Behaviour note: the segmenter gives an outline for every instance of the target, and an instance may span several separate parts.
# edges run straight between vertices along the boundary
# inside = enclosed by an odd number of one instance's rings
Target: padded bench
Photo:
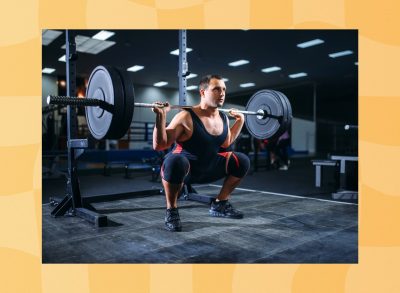
[[[129,171],[133,170],[140,171],[153,171],[153,167],[159,165],[161,161],[161,155],[159,152],[152,150],[113,150],[105,151],[95,150],[85,151],[79,161],[95,163],[100,163],[104,164],[103,175],[110,175],[112,167],[120,166],[120,167],[125,169],[125,173],[126,177],[129,177]]]
[[[104,166],[105,174],[109,175],[111,170],[111,166],[123,166],[125,170],[125,176],[129,179],[130,171],[152,171],[154,165],[160,163],[160,153],[156,151],[152,150],[117,150],[115,151],[108,151],[108,159]]]
[[[153,166],[147,163],[143,162],[126,162],[125,165],[125,177],[128,178],[130,177],[130,171],[152,171],[153,173]]]
[[[321,187],[322,176],[323,166],[327,166],[336,167],[338,166],[338,161],[332,160],[312,160],[312,163],[315,167],[315,186],[317,187]]]

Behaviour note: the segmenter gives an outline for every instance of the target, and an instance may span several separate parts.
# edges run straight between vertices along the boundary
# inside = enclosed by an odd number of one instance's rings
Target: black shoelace
[[[232,205],[231,205],[228,201],[225,205],[224,209],[228,211],[234,211],[234,209]]]
[[[167,221],[169,222],[179,220],[179,214],[177,210],[174,210],[170,211],[167,217]]]

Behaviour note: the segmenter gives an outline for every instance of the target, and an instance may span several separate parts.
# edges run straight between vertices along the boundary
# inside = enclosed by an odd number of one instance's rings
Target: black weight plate
[[[98,107],[89,106],[85,108],[87,122],[89,130],[93,137],[99,140],[105,138],[117,138],[116,135],[118,131],[118,125],[121,125],[124,106],[122,85],[120,79],[116,73],[103,66],[97,66],[92,72],[89,78],[86,94],[86,98],[91,98],[103,100],[108,103],[114,106],[114,111],[111,113]]]
[[[279,96],[283,104],[284,114],[281,121],[281,130],[280,132],[284,133],[288,128],[291,121],[291,109],[290,104],[288,100],[284,94],[278,91],[274,91],[275,94]]]
[[[293,116],[291,104],[289,100],[286,95],[285,96],[282,92],[282,94],[284,97],[288,105],[288,123],[290,126]]]
[[[124,90],[122,81],[117,69],[113,67],[108,66],[104,66],[110,75],[113,82],[114,92],[115,96],[114,97],[114,105],[113,120],[108,133],[104,138],[107,139],[118,139],[124,136],[126,130],[122,129],[123,121],[124,121],[125,103]]]
[[[126,133],[129,129],[133,119],[135,102],[134,89],[133,84],[130,79],[129,74],[121,70],[118,70],[123,86],[124,91],[125,105],[124,113],[123,124],[121,128],[124,132],[122,136],[126,134]]]
[[[286,95],[281,92],[277,91],[276,91],[282,98],[286,103],[287,105],[287,120],[290,124],[292,117],[293,119],[292,114],[292,109],[291,104],[289,100]]]
[[[262,90],[255,93],[249,100],[246,107],[246,111],[252,111],[256,112],[261,109],[267,111],[269,114],[281,117],[285,114],[284,111],[284,105],[280,97],[271,90]],[[260,118],[260,116],[254,115],[245,115],[246,126],[250,134],[254,137],[261,139],[266,139],[276,137],[282,133],[281,124],[279,119],[268,117],[264,118]]]
[[[274,137],[278,137],[285,132],[287,126],[288,114],[287,104],[285,100],[282,95],[280,95],[278,91],[275,91],[271,90],[272,94],[273,94],[278,98],[280,99],[282,106],[282,111],[283,113],[281,119],[279,119],[280,127],[276,134],[275,133]]]
[[[285,101],[287,105],[287,116],[285,128],[287,131],[289,128],[293,117],[292,114],[292,109],[291,104],[289,100],[286,95],[281,92],[276,92],[282,97],[283,101]]]

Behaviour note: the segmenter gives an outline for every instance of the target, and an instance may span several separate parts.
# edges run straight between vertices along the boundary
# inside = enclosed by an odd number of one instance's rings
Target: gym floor
[[[239,187],[232,195],[231,201],[236,208],[244,212],[245,218],[240,220],[216,218],[208,216],[208,206],[202,203],[180,200],[179,204],[183,231],[178,233],[169,232],[164,229],[165,201],[162,195],[138,197],[92,204],[100,213],[108,216],[110,226],[98,228],[81,218],[66,216],[53,219],[50,214],[53,208],[49,203],[49,197],[63,198],[65,191],[65,179],[43,179],[42,239],[43,263],[358,263],[358,204],[356,200],[332,200],[331,193],[335,191],[333,170],[326,169],[322,188],[314,188],[314,169],[309,158],[293,158],[289,170],[283,171],[262,169],[247,175]],[[124,174],[115,172],[106,177],[99,174],[90,174],[79,176],[82,196],[90,196],[162,188],[160,183],[150,182],[150,174],[137,174],[129,179],[124,179]],[[219,181],[209,185],[195,186],[197,192],[216,195],[223,181]]]

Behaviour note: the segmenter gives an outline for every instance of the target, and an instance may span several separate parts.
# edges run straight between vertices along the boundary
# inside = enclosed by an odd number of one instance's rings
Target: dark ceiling
[[[296,90],[299,84],[310,88],[303,91],[312,96],[312,85],[317,85],[319,92],[318,99],[327,99],[327,111],[330,111],[329,99],[344,99],[347,104],[351,98],[353,116],[357,115],[357,100],[358,68],[355,64],[358,60],[358,32],[354,30],[187,30],[187,47],[194,49],[187,53],[189,71],[199,75],[195,78],[187,80],[187,85],[197,85],[201,76],[212,73],[218,74],[229,79],[227,83],[227,97],[236,98],[236,103],[245,104],[246,95],[259,89],[268,88],[292,91],[301,93],[302,89]],[[169,88],[178,89],[178,56],[171,55],[170,51],[177,49],[179,45],[179,34],[177,30],[112,30],[116,33],[109,40],[117,43],[97,55],[78,53],[77,72],[80,77],[87,78],[96,65],[112,65],[125,69],[134,65],[144,65],[144,69],[130,74],[134,85],[143,85],[150,86],[159,81],[167,81]],[[66,52],[61,48],[65,41],[65,32],[48,46],[42,46],[42,58],[43,66],[57,69],[52,75],[65,76],[65,63],[57,60]],[[303,49],[296,47],[298,43],[309,41],[316,38],[324,40],[323,44]],[[327,54],[350,49],[354,54],[331,59]],[[100,30],[76,30],[77,34],[92,37]],[[237,67],[228,66],[229,63],[240,59],[247,59],[250,63]],[[262,73],[261,69],[278,65],[282,70],[270,73]],[[308,76],[291,80],[287,75],[298,72],[306,72]],[[252,82],[256,85],[250,88],[241,88],[238,84]]]

